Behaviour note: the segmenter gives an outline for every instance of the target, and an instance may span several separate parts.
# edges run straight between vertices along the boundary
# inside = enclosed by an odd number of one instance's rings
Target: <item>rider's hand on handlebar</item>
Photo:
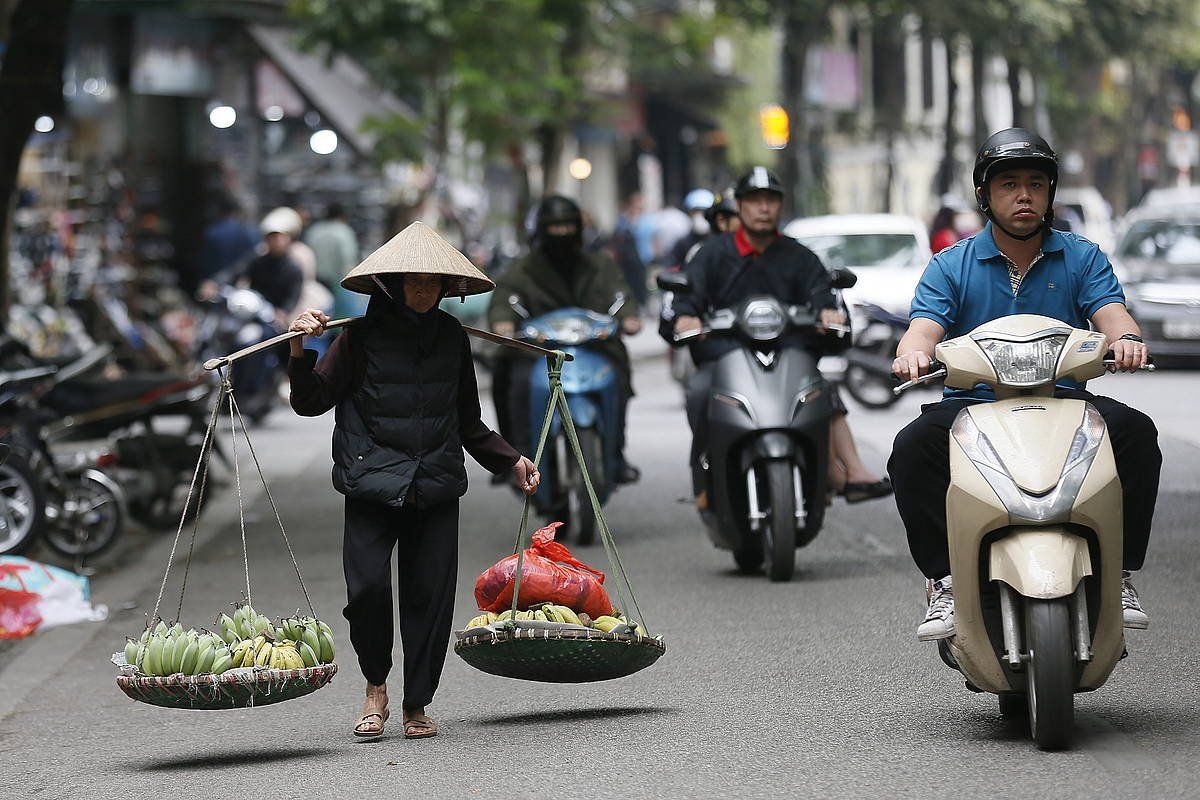
[[[1106,368],[1111,372],[1123,371],[1133,373],[1141,367],[1149,362],[1149,348],[1143,343],[1125,339],[1119,339],[1111,343],[1111,349],[1115,363]]]
[[[510,321],[498,321],[493,324],[492,329],[495,334],[510,338],[515,334],[515,324]]]
[[[642,328],[642,321],[640,317],[636,316],[632,316],[626,318],[621,321],[621,329],[624,334],[629,335],[636,335]]]
[[[699,317],[688,315],[681,315],[675,319],[674,331],[677,336],[686,333],[698,330],[703,326]]]
[[[846,324],[846,316],[840,309],[824,309],[819,312],[818,329],[825,330],[832,326],[841,326]]]
[[[898,357],[893,361],[892,370],[893,374],[902,381],[914,381],[929,371],[930,364],[932,359],[928,354],[922,351],[914,351]]]

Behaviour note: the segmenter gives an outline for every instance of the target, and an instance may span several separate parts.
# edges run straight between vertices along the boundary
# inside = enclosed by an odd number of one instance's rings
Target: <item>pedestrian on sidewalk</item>
[[[527,495],[535,491],[541,478],[534,464],[482,422],[476,379],[467,336],[457,319],[437,307],[442,298],[488,292],[495,285],[452,246],[421,223],[414,223],[358,265],[340,282],[345,289],[371,295],[365,316],[338,338],[318,363],[315,351],[302,349],[301,337],[291,340],[291,405],[298,414],[313,417],[335,407],[333,486],[346,497],[343,556],[348,602],[343,612],[350,624],[350,638],[367,682],[365,703],[352,731],[357,737],[379,737],[389,716],[386,680],[391,669],[393,600],[389,559],[397,544],[400,629],[404,667],[403,709],[405,738],[434,737],[438,726],[424,711],[436,692],[450,639],[457,572],[459,499],[468,489],[463,450],[494,474],[510,472]],[[291,330],[319,337],[330,319],[321,309],[308,309],[291,324]]]

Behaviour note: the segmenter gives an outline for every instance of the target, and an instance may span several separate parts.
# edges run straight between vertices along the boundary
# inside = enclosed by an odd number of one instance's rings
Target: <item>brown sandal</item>
[[[389,717],[389,712],[386,707],[380,712],[371,712],[363,714],[356,723],[353,730],[355,736],[363,738],[370,738],[381,736],[384,732],[384,724]],[[363,726],[373,726],[375,730],[362,730]],[[377,722],[372,718],[379,718]]]
[[[438,727],[432,718],[423,714],[415,714],[404,720],[404,737],[407,739],[416,739],[429,738],[437,735],[438,731]]]

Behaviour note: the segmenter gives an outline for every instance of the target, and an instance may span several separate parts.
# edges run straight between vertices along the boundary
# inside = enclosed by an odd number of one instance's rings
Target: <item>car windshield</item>
[[[903,267],[919,264],[919,247],[916,237],[911,234],[900,233],[894,234],[866,233],[858,234],[805,235],[796,238],[804,245],[810,249],[819,257],[826,268]]]
[[[1138,222],[1125,234],[1117,253],[1124,258],[1160,261],[1168,265],[1200,267],[1200,221],[1157,220]]]

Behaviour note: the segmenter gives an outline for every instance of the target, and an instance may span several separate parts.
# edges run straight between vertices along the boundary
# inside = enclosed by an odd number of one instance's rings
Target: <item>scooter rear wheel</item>
[[[786,582],[792,580],[795,570],[796,534],[796,505],[792,463],[785,461],[770,461],[765,466],[766,501],[769,506],[766,522],[762,529],[766,576],[773,582]]]
[[[571,481],[568,487],[567,504],[567,526],[571,535],[579,545],[589,545],[594,543],[597,522],[593,508],[577,463],[572,457],[568,462]],[[592,478],[595,489],[597,480],[604,480],[603,443],[598,433],[592,429],[579,429],[578,433],[579,443],[588,472]]]
[[[18,554],[26,551],[43,531],[45,524],[45,487],[25,457],[14,451],[0,467],[0,554]]]
[[[1073,705],[1075,682],[1075,669],[1069,609],[1067,599],[1041,600],[1026,598],[1025,603],[1025,636],[1028,648],[1027,693],[1031,735],[1041,750],[1063,749],[1070,746],[1074,727]]]

